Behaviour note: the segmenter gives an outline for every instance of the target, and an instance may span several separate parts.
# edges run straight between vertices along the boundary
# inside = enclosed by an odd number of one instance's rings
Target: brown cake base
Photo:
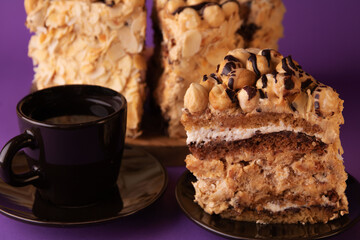
[[[234,210],[228,210],[220,214],[223,218],[227,218],[239,221],[253,221],[259,223],[269,223],[267,222],[276,223],[299,223],[297,222],[306,223],[304,222],[310,223],[323,222],[325,223],[342,215],[346,212],[342,211],[334,211],[334,207],[330,206],[310,206],[312,207],[295,208],[291,208],[281,212],[262,211],[258,211],[250,209],[246,209],[240,213],[239,213]]]
[[[185,161],[187,168],[196,176],[197,181],[193,183],[196,192],[195,201],[209,214],[219,214],[223,217],[243,221],[254,221],[262,223],[305,223],[326,222],[348,212],[347,201],[344,193],[346,186],[345,182],[347,178],[342,161],[339,157],[336,146],[332,144],[326,144],[316,137],[290,131],[284,131],[265,134],[259,134],[247,139],[229,142],[216,140],[205,143],[190,143],[189,147],[192,154],[188,155]]]
[[[323,154],[328,146],[320,140],[313,136],[309,136],[303,133],[296,133],[288,131],[283,131],[281,132],[266,134],[258,134],[248,139],[228,142],[226,141],[213,141],[206,143],[197,144],[193,143],[189,143],[189,149],[195,157],[200,159],[213,158],[220,158],[227,154],[237,155],[243,152],[248,152],[254,155],[262,154],[267,151],[271,151],[275,155],[280,152],[295,151],[301,155],[308,153],[316,153],[319,155]]]

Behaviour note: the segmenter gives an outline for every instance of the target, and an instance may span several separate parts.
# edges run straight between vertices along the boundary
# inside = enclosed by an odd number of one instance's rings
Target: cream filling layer
[[[263,208],[272,212],[280,212],[290,208],[294,208],[307,207],[305,206],[301,206],[294,204],[289,203],[282,205],[275,203],[271,202],[267,202],[263,207],[265,207]]]
[[[276,132],[287,131],[292,131],[296,133],[303,132],[308,135],[313,136],[304,132],[303,127],[298,127],[294,128],[290,125],[285,125],[281,120],[278,125],[271,124],[257,128],[246,128],[248,129],[240,128],[227,128],[215,127],[207,128],[203,127],[199,128],[194,128],[187,132],[187,144],[193,143],[195,142],[196,144],[204,142],[205,143],[215,140],[234,141],[246,139],[253,137],[256,134],[264,134]],[[321,139],[323,137],[315,133],[315,136]]]

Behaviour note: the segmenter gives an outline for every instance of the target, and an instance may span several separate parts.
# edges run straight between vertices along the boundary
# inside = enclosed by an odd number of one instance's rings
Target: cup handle
[[[0,176],[3,180],[5,182],[10,185],[18,187],[25,186],[31,184],[33,184],[39,179],[40,175],[39,169],[33,167],[30,171],[25,173],[19,174],[15,174],[12,169],[12,162],[17,152],[18,152],[23,148],[27,147],[34,148],[36,147],[36,141],[34,136],[31,131],[27,130],[25,132],[9,140],[3,148],[0,153]]]

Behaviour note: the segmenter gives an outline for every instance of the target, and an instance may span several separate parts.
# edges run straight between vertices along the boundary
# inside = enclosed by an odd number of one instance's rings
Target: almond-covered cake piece
[[[127,98],[128,106],[127,135],[134,137],[141,133],[139,127],[143,111],[143,104],[145,97],[145,80],[146,62],[144,56],[144,47],[146,23],[145,0],[105,0],[101,1],[89,0],[25,0],[25,7],[27,14],[26,26],[34,33],[29,44],[29,55],[33,60],[35,73],[34,82],[34,89],[41,89],[57,85],[72,84],[88,84],[105,86],[120,92]]]
[[[277,51],[270,49],[236,49],[228,52],[215,73],[204,75],[200,83],[192,83],[185,93],[182,121],[187,134],[187,143],[191,152],[186,158],[186,166],[198,179],[193,184],[196,192],[195,200],[208,214],[219,214],[223,217],[243,221],[254,221],[260,223],[306,223],[327,222],[348,213],[348,202],[345,194],[347,174],[344,169],[339,132],[339,126],[344,123],[342,112],[343,102],[332,88],[317,81],[289,56],[284,57]]]
[[[185,137],[185,131],[180,121],[184,95],[191,82],[196,82],[202,75],[211,73],[229,50],[240,47],[277,48],[277,42],[283,33],[283,28],[281,23],[285,9],[281,0],[214,0],[210,1],[200,0],[155,0],[154,9],[155,30],[157,43],[156,53],[159,62],[157,67],[161,66],[162,70],[156,86],[155,97],[162,111],[163,116],[169,123],[168,132],[171,137]]]

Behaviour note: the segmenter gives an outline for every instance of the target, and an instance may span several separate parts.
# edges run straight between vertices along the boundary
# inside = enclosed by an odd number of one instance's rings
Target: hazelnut
[[[190,6],[199,4],[206,1],[204,0],[187,0],[187,5]]]
[[[282,58],[281,60],[282,61],[278,63],[276,67],[276,71],[280,73],[286,73],[290,74],[295,75],[295,72],[298,71],[300,66],[297,62],[293,60],[291,56],[287,56],[289,57]]]
[[[257,54],[262,50],[258,48],[246,48],[245,50],[250,53],[252,53],[256,55]]]
[[[180,7],[184,6],[185,4],[184,0],[170,0],[167,4],[167,9],[169,13],[172,13]]]
[[[204,74],[203,79],[200,83],[203,87],[205,87],[208,92],[210,92],[213,87],[219,83],[213,78],[211,77],[207,77],[209,76],[205,75]]]
[[[268,61],[271,65],[272,70],[280,63],[283,58],[282,54],[281,54],[277,51],[273,49],[263,49],[257,54],[260,55],[265,56]]]
[[[235,49],[231,51],[228,52],[227,55],[230,55],[238,59],[239,61],[242,65],[242,66],[246,66],[247,61],[250,56],[250,53],[244,49],[240,48],[239,49]]]
[[[182,47],[182,56],[185,58],[190,57],[197,53],[200,49],[201,42],[202,38],[200,33],[198,31],[194,30],[188,30],[183,34],[183,38],[181,39]]]
[[[293,111],[296,111],[303,115],[306,113],[308,102],[308,97],[307,93],[303,92],[300,92],[295,98],[292,102],[290,106]]]
[[[217,68],[217,73],[219,73],[221,77],[222,76],[228,75],[230,72],[234,70],[242,67],[242,64],[238,61],[228,61],[227,58],[230,55],[226,55],[224,60],[220,63],[218,70]]]
[[[189,88],[187,90],[184,97],[184,107],[188,109],[191,114],[193,114],[205,110],[208,105],[208,92],[205,87],[197,83],[191,83]]]
[[[297,94],[295,98],[290,105],[291,109],[294,111],[296,111],[302,115],[305,115],[306,113],[308,102],[308,98],[309,100],[307,93],[303,92],[299,92],[301,93]]]
[[[270,65],[265,56],[260,55],[256,55],[252,53],[251,52],[250,56],[247,61],[246,66],[247,69],[252,71],[259,77],[264,74],[271,73],[272,71],[271,65]]]
[[[301,85],[300,81],[299,80],[296,76],[287,74],[288,73],[280,73],[276,75],[275,80],[275,84],[273,90],[276,95],[280,98],[284,98],[290,100],[288,101],[293,101],[293,100],[300,91]]]
[[[245,112],[250,112],[254,110],[258,105],[259,100],[260,96],[259,97],[259,92],[256,87],[250,86],[245,86],[238,92],[237,96],[241,109]]]
[[[315,113],[319,116],[324,117],[328,117],[333,115],[337,112],[339,111],[341,100],[339,98],[338,94],[330,87],[323,85],[319,85],[314,91],[312,95],[314,99],[314,103]]]
[[[267,75],[263,75],[257,80],[256,85],[257,89],[259,89],[260,97],[261,98],[267,98],[271,99],[278,98],[277,94],[275,94],[274,90],[276,86],[275,85],[277,81],[276,79],[277,75],[276,77],[277,74],[265,74]]]
[[[306,92],[307,88],[312,90],[320,83],[314,79],[311,75],[304,71],[300,65],[289,56],[285,58],[284,58],[278,63],[275,70],[281,73],[287,73],[293,75],[294,75],[300,80],[301,84],[301,90]]]
[[[237,3],[230,1],[228,1],[222,4],[222,8],[224,12],[224,15],[227,17],[229,17],[233,15],[233,16],[237,15],[237,14],[239,11],[239,5]]]
[[[195,9],[190,8],[186,8],[179,14],[178,19],[179,23],[187,29],[196,29],[199,25],[201,20],[198,14]]]
[[[211,27],[217,27],[221,25],[224,22],[225,18],[224,12],[222,10],[220,6],[216,5],[211,5],[204,8],[203,15],[204,19],[206,20]]]
[[[245,86],[250,86],[254,84],[256,80],[256,76],[253,72],[248,70],[244,68],[237,68],[229,73],[229,74],[223,77],[223,83],[227,85],[227,87],[233,90],[241,89]]]
[[[225,110],[230,108],[235,107],[235,103],[233,103],[226,91],[226,89],[223,84],[218,84],[213,87],[209,94],[209,100],[210,104],[214,109],[219,110]]]

